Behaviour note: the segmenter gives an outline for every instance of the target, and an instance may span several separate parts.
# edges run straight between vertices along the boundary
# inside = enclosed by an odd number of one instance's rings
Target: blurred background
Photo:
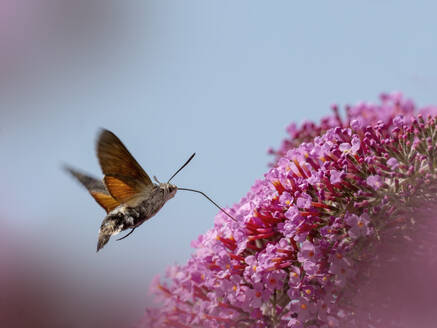
[[[399,89],[422,105],[437,103],[436,85],[437,79],[436,6],[432,2],[370,1],[360,5],[347,1],[313,4],[278,1],[268,4],[264,1],[195,1],[1,0],[0,5],[0,194],[0,221],[2,225],[0,243],[0,321],[14,327],[127,327],[142,317],[144,308],[154,300],[148,293],[149,284],[156,274],[164,274],[167,265],[185,262],[191,254],[190,241],[212,226],[216,208],[198,195],[181,191],[152,219],[123,241],[112,240],[96,255],[97,232],[105,213],[81,187],[60,169],[64,162],[101,177],[94,151],[95,138],[99,128],[108,128],[118,135],[149,174],[165,180],[195,151],[198,156],[173,180],[176,185],[201,189],[223,206],[230,206],[244,196],[256,179],[262,177],[270,160],[266,149],[278,146],[285,135],[285,128],[291,121],[316,120],[329,113],[332,102],[343,105],[361,100],[376,101],[380,92]]]

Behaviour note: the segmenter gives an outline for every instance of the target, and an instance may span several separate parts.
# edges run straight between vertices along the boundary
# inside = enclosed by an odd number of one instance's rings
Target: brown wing
[[[121,180],[115,177],[111,176],[105,176],[104,181],[106,186],[113,198],[114,198],[121,203],[125,203],[126,202],[134,197],[139,193],[135,191],[135,190]]]
[[[107,130],[102,130],[99,135],[97,142],[97,154],[101,168],[105,176],[110,176],[124,183],[137,193],[142,193],[152,189],[153,184],[150,178],[115,134]],[[112,196],[117,199],[117,192],[112,190],[110,186],[106,185]]]
[[[111,212],[111,211],[121,204],[111,196],[108,192],[104,193],[94,191],[90,191],[90,193],[98,203],[100,205],[105,209],[107,213]]]
[[[121,204],[121,203],[114,199],[107,190],[103,182],[93,177],[67,166],[64,166],[64,169],[79,181],[89,192],[97,202],[100,205],[105,209],[107,213],[108,213]]]

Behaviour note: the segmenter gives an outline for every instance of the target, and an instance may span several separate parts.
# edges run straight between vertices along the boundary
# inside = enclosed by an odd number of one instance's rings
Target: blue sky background
[[[83,189],[60,169],[63,162],[101,176],[94,150],[95,137],[100,127],[108,128],[118,135],[149,174],[165,180],[195,151],[198,156],[172,181],[179,186],[198,188],[224,206],[238,202],[257,178],[263,176],[271,159],[266,152],[270,146],[277,147],[286,135],[285,128],[291,121],[316,120],[329,113],[332,102],[344,105],[363,100],[377,101],[379,92],[401,90],[420,105],[437,104],[437,36],[436,6],[430,1],[369,1],[360,4],[349,1],[314,2],[266,1],[82,1],[74,2],[60,1],[56,8],[47,1],[39,0],[30,5],[36,8],[3,5],[15,18],[2,25],[3,54],[0,58],[0,145],[2,161],[0,175],[2,183],[0,212],[7,228],[4,232],[18,248],[41,258],[69,281],[86,282],[97,289],[112,291],[108,297],[128,298],[132,304],[122,316],[126,322],[141,317],[144,306],[150,303],[147,293],[151,278],[173,263],[183,264],[191,254],[190,241],[212,226],[216,208],[198,195],[180,191],[153,219],[142,226],[128,239],[118,242],[112,240],[100,253],[95,253],[97,234],[104,212]]]

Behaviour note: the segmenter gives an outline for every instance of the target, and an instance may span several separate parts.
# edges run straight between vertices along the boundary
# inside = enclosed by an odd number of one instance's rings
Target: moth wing
[[[103,207],[106,211],[108,213],[121,204],[113,198],[106,188],[103,182],[89,175],[67,166],[64,166],[64,169],[81,183],[89,192],[99,205]]]
[[[62,168],[66,171],[76,179],[88,190],[105,191],[107,192],[105,186],[102,181],[99,180],[94,177],[91,176],[78,170],[72,168],[66,165]]]
[[[97,145],[97,154],[100,165],[104,175],[113,177],[109,179],[113,185],[121,186],[123,195],[127,194],[131,194],[131,190],[127,191],[126,187],[121,185],[118,181],[112,181],[112,178],[119,180],[129,187],[137,193],[142,193],[146,192],[154,186],[150,178],[116,135],[108,130],[102,130],[98,136]],[[112,196],[118,194],[114,186],[114,192],[106,184]],[[124,197],[119,197],[124,199]]]
[[[97,202],[100,205],[105,209],[107,213],[111,212],[111,211],[121,204],[108,193],[104,193],[95,191],[90,191],[90,193],[94,198]]]
[[[123,177],[105,176],[104,179],[105,184],[109,192],[114,199],[121,203],[125,203],[139,194],[138,191],[131,187],[132,183],[129,184],[125,182],[130,180],[129,178]]]

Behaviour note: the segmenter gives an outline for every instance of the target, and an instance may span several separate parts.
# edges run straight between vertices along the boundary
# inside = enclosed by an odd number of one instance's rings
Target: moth
[[[169,200],[174,197],[178,189],[200,193],[233,220],[237,221],[204,193],[198,190],[187,188],[179,188],[170,182],[194,157],[195,153],[173,174],[167,182],[160,182],[154,176],[154,183],[117,136],[109,130],[103,129],[98,136],[96,147],[97,156],[104,176],[103,182],[87,174],[67,166],[63,167],[84,186],[101,207],[105,210],[107,214],[100,226],[97,247],[97,253],[109,241],[110,237],[130,228],[130,233],[117,240],[122,240],[128,236],[138,227],[157,213],[165,204]]]

